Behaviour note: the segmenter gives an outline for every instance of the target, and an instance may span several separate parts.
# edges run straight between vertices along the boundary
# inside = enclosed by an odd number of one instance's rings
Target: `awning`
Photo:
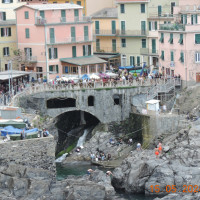
[[[119,67],[119,69],[129,69],[127,70],[133,69],[136,67],[134,66],[127,66],[123,67]]]
[[[15,78],[27,75],[33,73],[31,72],[20,71],[14,70],[10,70],[6,71],[0,72],[0,80],[7,80],[12,77],[13,78]]]
[[[98,53],[100,54],[95,53],[95,57],[96,56],[100,58],[107,59],[116,58],[120,56],[120,54],[119,53],[115,54],[105,54],[101,53],[103,54]]]
[[[100,64],[108,62],[100,58],[97,58],[99,57],[92,55],[94,56],[85,56],[81,57],[67,58],[61,58],[60,61],[63,62],[73,64],[79,66],[89,65],[94,64]]]

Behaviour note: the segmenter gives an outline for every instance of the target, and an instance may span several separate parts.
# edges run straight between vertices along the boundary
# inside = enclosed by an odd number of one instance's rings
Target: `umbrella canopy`
[[[82,80],[87,79],[89,80],[90,79],[89,75],[85,74],[81,77]]]
[[[102,78],[109,78],[110,76],[104,73],[99,73],[98,75]]]
[[[94,79],[100,79],[100,77],[95,74],[93,74],[89,76],[91,77],[89,78]]]
[[[117,77],[119,75],[111,72],[109,72],[105,74],[108,75],[110,77]]]

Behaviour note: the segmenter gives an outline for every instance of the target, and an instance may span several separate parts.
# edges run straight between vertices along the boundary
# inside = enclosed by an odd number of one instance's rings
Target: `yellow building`
[[[4,20],[0,21],[0,27],[1,31],[0,32],[1,36],[0,45],[0,70],[3,71],[8,70],[9,66],[8,65],[9,61],[12,61],[12,68],[14,69],[18,69],[18,65],[16,57],[13,52],[17,50],[17,46],[16,27],[16,21],[14,20]]]
[[[86,7],[86,0],[66,0],[68,1],[64,0],[48,0],[48,3],[72,3],[77,4],[83,7],[83,14],[86,15],[87,14],[86,10],[87,12]]]
[[[95,35],[95,40],[93,46],[93,50],[96,55],[108,61],[108,69],[111,64],[114,68],[115,67],[120,65],[120,54],[119,56],[120,48],[120,40],[118,36],[117,38],[119,28],[118,19],[117,8],[105,8],[91,15],[93,23],[93,32]]]

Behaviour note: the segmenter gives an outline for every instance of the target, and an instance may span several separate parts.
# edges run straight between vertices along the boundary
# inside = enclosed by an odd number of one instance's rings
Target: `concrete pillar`
[[[84,111],[80,111],[80,116],[81,120],[80,121],[80,125],[86,124],[86,122],[84,118]]]
[[[104,63],[103,66],[103,72],[106,72],[106,63]]]
[[[81,76],[81,66],[78,66],[78,75],[80,79]]]
[[[98,73],[98,65],[96,64],[95,63],[96,73]]]
[[[151,55],[149,58],[149,61],[150,67],[153,63],[153,57]]]
[[[89,69],[89,65],[87,65],[87,74],[91,73],[90,72]]]

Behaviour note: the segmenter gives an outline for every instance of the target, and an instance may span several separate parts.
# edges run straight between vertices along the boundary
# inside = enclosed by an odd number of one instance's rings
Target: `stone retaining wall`
[[[23,165],[27,167],[45,169],[43,170],[48,170],[53,173],[51,175],[55,176],[55,142],[53,136],[50,135],[49,137],[39,138],[35,139],[31,139],[1,143],[0,146],[1,151],[0,158],[0,165],[3,166],[8,166],[8,164],[16,164]]]

